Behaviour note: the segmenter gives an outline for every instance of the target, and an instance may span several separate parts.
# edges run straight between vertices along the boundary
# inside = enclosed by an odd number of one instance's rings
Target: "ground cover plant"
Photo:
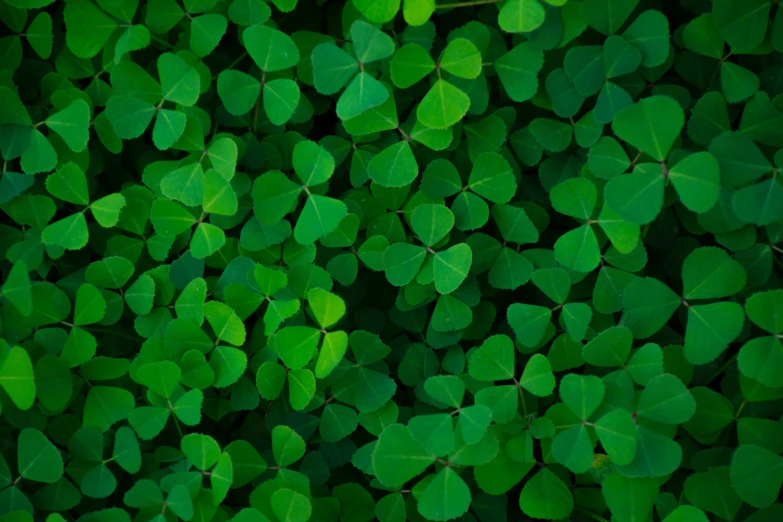
[[[483,0],[447,3],[430,0],[0,0],[0,522],[349,522],[570,520],[576,522],[780,522],[783,474],[783,292],[780,288],[783,245],[783,63],[783,11],[771,0]]]

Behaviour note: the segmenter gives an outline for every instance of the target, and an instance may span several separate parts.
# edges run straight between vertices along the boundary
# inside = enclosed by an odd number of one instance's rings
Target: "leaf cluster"
[[[778,522],[783,519],[783,262],[783,12],[772,0],[331,0],[0,0],[0,499],[0,522],[352,522],[569,520],[575,522]]]

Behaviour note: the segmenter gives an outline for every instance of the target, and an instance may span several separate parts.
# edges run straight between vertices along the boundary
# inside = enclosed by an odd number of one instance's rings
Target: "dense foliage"
[[[783,161],[783,10],[770,0],[486,0],[437,4],[432,0],[65,0],[0,0],[0,450],[0,522],[293,522],[516,521],[532,519],[613,522],[780,522],[783,475],[783,263],[783,186],[777,172]]]

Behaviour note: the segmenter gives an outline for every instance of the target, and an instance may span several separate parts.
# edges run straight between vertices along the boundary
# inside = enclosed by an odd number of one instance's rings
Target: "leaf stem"
[[[519,382],[516,378],[513,378],[513,381],[516,386],[517,387],[521,403],[523,408],[524,416],[527,417],[528,413],[524,396],[524,393],[522,388]]]
[[[733,361],[737,359],[739,352],[737,352],[722,365],[706,382],[705,385],[709,384],[727,369]]]
[[[238,57],[228,65],[219,72],[222,72],[231,69],[239,63],[246,57],[250,54],[246,51],[245,51]],[[217,76],[213,76],[213,80],[215,77]]]
[[[492,4],[500,2],[502,0],[477,0],[473,1],[465,2],[460,2],[445,4],[439,4],[434,7],[437,9],[447,9],[461,7],[466,7],[484,5]]]
[[[83,329],[89,332],[104,333],[132,340],[138,340],[139,338],[138,336],[134,336],[121,331],[119,331],[107,328],[91,327],[87,327]]]
[[[174,45],[153,34],[150,34],[151,39],[154,40],[168,48],[172,48],[173,46]]]

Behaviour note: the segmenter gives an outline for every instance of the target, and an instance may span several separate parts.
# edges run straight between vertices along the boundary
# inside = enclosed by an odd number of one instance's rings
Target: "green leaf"
[[[621,145],[613,137],[601,137],[590,149],[588,155],[588,164],[590,171],[598,177],[604,179],[611,179],[625,172],[631,163]]]
[[[404,243],[394,243],[387,248],[383,253],[383,265],[387,280],[394,286],[404,286],[411,282],[419,272],[427,254],[426,250],[422,247]]]
[[[532,280],[536,287],[541,290],[544,294],[558,304],[564,304],[570,292],[571,284],[571,279],[567,272],[561,268],[542,268],[532,273]]]
[[[104,386],[95,386],[90,389],[84,406],[83,423],[86,426],[92,425],[98,427],[102,432],[106,432],[112,425],[127,418],[133,409],[135,401],[132,394],[123,388]]]
[[[696,53],[717,59],[722,59],[724,52],[725,40],[718,30],[713,13],[705,13],[700,16],[695,18],[688,24],[683,32],[683,39],[686,47]]]
[[[173,487],[169,493],[165,504],[173,513],[181,519],[187,521],[193,517],[193,502],[186,486],[180,484]]]
[[[783,310],[783,291],[777,290],[771,290],[757,293],[748,298],[745,304],[745,308],[748,316],[756,325],[770,333],[776,335],[783,331],[783,316],[781,316],[781,310]]]
[[[340,119],[345,120],[355,118],[375,107],[382,105],[388,99],[390,95],[387,87],[364,71],[354,77],[338,100],[336,108],[336,113]]]
[[[472,355],[469,362],[469,374],[475,379],[482,381],[486,381],[505,380],[513,378],[515,374],[514,367],[514,348],[513,343],[510,338],[504,335],[493,335],[485,340],[479,348]]]
[[[446,250],[435,254],[433,258],[433,271],[435,287],[438,292],[442,294],[449,294],[457,290],[465,280],[468,275],[472,261],[472,251],[467,244],[462,243],[453,246]]]
[[[703,247],[695,250],[685,259],[682,270],[683,282],[683,298],[688,299],[710,299],[730,296],[740,291],[745,285],[747,275],[742,265],[730,257],[726,251],[716,247]]]
[[[212,470],[210,476],[210,484],[212,488],[213,498],[212,497],[213,504],[218,505],[224,500],[233,482],[233,466],[231,458],[229,454],[224,452],[221,456],[217,464]]]
[[[307,497],[297,492],[287,488],[283,488],[274,492],[271,498],[271,503],[272,509],[276,516],[283,522],[305,522],[310,519],[312,512],[311,504]]]
[[[93,324],[98,322],[104,317],[106,310],[106,302],[101,292],[93,285],[87,283],[80,286],[76,294],[76,298],[74,312],[74,324],[78,326]]]
[[[412,86],[417,83],[435,69],[435,63],[425,49],[421,46],[416,44],[411,43],[405,45],[398,49],[391,61],[390,68],[391,79],[395,86],[405,89]],[[479,54],[479,68],[481,65],[481,58]]]
[[[759,89],[760,83],[759,77],[747,69],[727,61],[721,64],[721,69],[720,74],[722,91],[729,103],[737,103],[750,97]]]
[[[2,365],[0,365],[0,386],[8,395],[15,406],[21,410],[29,410],[33,405],[36,395],[36,388],[33,371],[33,366],[28,353],[25,349],[18,346],[14,346],[5,355]]]
[[[781,207],[773,202],[781,201],[783,197],[783,188],[777,178],[772,178],[736,191],[732,199],[732,209],[742,220],[759,226],[768,225],[783,218]]]
[[[548,396],[552,394],[555,388],[555,378],[552,371],[552,367],[548,358],[541,354],[534,354],[527,362],[519,381],[519,385],[532,394],[541,397]]]
[[[277,354],[286,366],[297,369],[302,368],[308,364],[316,354],[318,344],[320,340],[320,332],[314,328],[303,326],[292,326],[281,329],[275,336],[275,349]]]
[[[612,35],[621,27],[638,4],[639,0],[586,0],[581,7],[581,14],[585,22],[591,27],[603,34],[608,35]]]
[[[549,326],[552,313],[550,309],[544,307],[519,303],[514,303],[508,309],[507,316],[508,322],[517,337],[517,341],[526,346],[531,347],[535,346],[541,341],[548,326]]]
[[[528,100],[536,94],[538,87],[538,74],[543,66],[543,52],[535,48],[529,43],[525,42],[516,46],[512,50],[498,58],[495,62],[495,69],[506,93],[514,102],[523,102]]]
[[[25,174],[34,174],[51,171],[57,166],[58,157],[57,153],[49,140],[38,130],[34,129],[30,137],[30,144],[22,154],[20,166]]]
[[[323,94],[334,94],[347,84],[359,67],[358,62],[349,54],[331,43],[321,43],[314,48],[311,56],[313,67],[313,77],[316,90]]]
[[[531,133],[538,143],[545,149],[554,152],[561,152],[565,150],[571,142],[572,129],[570,125],[560,121],[548,118],[536,118],[530,124],[529,128]]]
[[[226,240],[224,231],[212,224],[203,222],[198,224],[194,231],[190,246],[190,252],[193,257],[197,259],[202,259],[211,255],[218,251],[224,245]]]
[[[602,484],[602,493],[607,505],[613,516],[618,522],[631,522],[646,516],[651,511],[659,491],[658,482],[652,479],[642,478],[631,478],[616,474],[611,474],[605,478]]]
[[[25,428],[19,433],[17,441],[18,469],[20,476],[28,480],[53,484],[62,477],[64,468],[61,454],[45,435],[35,428]]]
[[[355,411],[347,407],[336,404],[329,404],[324,408],[319,428],[319,432],[322,438],[328,442],[336,442],[345,438],[355,431],[358,425],[357,416]]]
[[[78,250],[86,246],[89,238],[89,234],[86,221],[83,213],[77,213],[48,225],[43,231],[41,238],[42,242],[47,245],[56,245],[68,250]]]
[[[66,43],[70,51],[77,57],[88,59],[98,54],[112,35],[118,26],[116,22],[88,0],[77,0],[68,4],[64,12],[64,17],[66,28]]]
[[[340,223],[347,213],[347,208],[344,202],[334,198],[312,194],[308,194],[306,202],[294,229],[294,237],[298,243],[305,245],[310,244],[336,230]]]
[[[593,46],[581,46],[570,49],[566,55],[563,63],[565,72],[575,87],[576,91],[583,96],[592,96],[600,91],[606,79],[605,72],[603,47],[595,45]]]
[[[450,295],[441,295],[438,299],[431,320],[431,327],[435,330],[441,332],[454,332],[466,328],[472,321],[473,317],[472,312],[469,306],[459,299]]]
[[[80,152],[86,149],[89,139],[90,109],[85,100],[76,100],[67,107],[49,116],[45,121],[47,127],[59,135],[73,152]]]
[[[552,454],[557,461],[561,463],[570,470],[575,473],[585,473],[590,469],[593,459],[593,449],[589,434],[585,425],[580,424],[566,429],[557,434],[552,443]]]
[[[439,60],[439,66],[449,73],[461,78],[473,79],[479,76],[482,70],[482,58],[480,52],[472,42],[465,38],[455,38],[449,42]]]
[[[659,214],[663,205],[665,182],[661,167],[654,164],[643,164],[634,169],[633,173],[612,178],[605,186],[604,193],[606,204],[624,220],[637,225],[644,225],[653,221]]]
[[[680,161],[669,170],[669,178],[674,186],[681,201],[689,210],[699,213],[706,212],[714,206],[718,199],[720,191],[720,166],[716,159],[708,152],[697,152]]]
[[[243,42],[252,59],[262,71],[273,72],[289,68],[294,66],[300,61],[300,55],[295,43],[288,35],[276,29],[263,25],[252,25],[246,29],[242,35]]]
[[[697,473],[689,477],[685,484],[685,492],[688,499],[696,506],[708,512],[712,512],[724,519],[733,519],[743,504],[742,500],[737,494],[732,487],[730,475],[730,468],[727,466],[711,467],[707,472]]]
[[[498,204],[493,207],[492,212],[492,216],[498,226],[502,237],[507,241],[521,244],[537,242],[539,237],[538,231],[524,209],[519,207],[507,204]]]
[[[196,69],[184,61],[177,55],[170,53],[165,53],[159,56],[157,64],[161,87],[163,95],[163,99],[186,106],[194,105],[198,99],[200,91],[200,77]]]
[[[228,216],[232,216],[236,213],[238,206],[237,196],[231,184],[219,173],[213,169],[209,169],[204,173],[203,196],[203,200],[202,207],[204,212]]]
[[[529,517],[544,519],[561,519],[566,517],[574,510],[574,498],[570,491],[560,478],[547,468],[542,468],[526,483],[521,492],[519,502],[521,510]]]
[[[517,183],[510,165],[501,155],[491,152],[481,154],[475,158],[468,182],[470,190],[494,203],[507,203],[511,200],[517,189]]]
[[[623,326],[618,326],[605,329],[584,346],[583,355],[586,362],[595,366],[608,367],[620,367],[624,365],[630,353],[633,340],[633,335],[630,329]]]
[[[554,246],[554,254],[557,261],[565,267],[577,272],[589,272],[596,268],[599,264],[601,259],[600,250],[596,236],[591,225],[586,224],[561,236],[556,242]]]
[[[627,286],[622,298],[625,311],[621,323],[629,328],[634,334],[635,338],[643,339],[651,336],[662,328],[681,304],[681,298],[665,285],[655,278],[644,278],[633,281]]]
[[[13,265],[9,273],[0,290],[1,295],[24,315],[28,316],[32,313],[33,301],[31,289],[31,284],[28,271],[24,261],[19,261]]]
[[[382,24],[392,20],[399,10],[400,6],[400,0],[360,0],[356,2],[356,8],[370,21],[378,24]]]
[[[680,424],[688,421],[694,414],[696,410],[696,404],[692,395],[678,378],[670,374],[663,374],[651,380],[640,395],[636,409],[636,413],[639,417],[667,424]]]
[[[196,433],[192,433],[183,437],[181,441],[181,449],[187,459],[200,470],[205,471],[213,467],[219,460],[221,452],[218,444],[211,436]]]
[[[140,470],[142,457],[138,441],[135,435],[131,429],[127,427],[120,427],[115,434],[115,440],[112,458],[125,470],[130,473],[136,473]]]
[[[257,79],[243,72],[229,69],[221,72],[217,78],[217,91],[224,106],[229,113],[236,116],[240,116],[248,113],[253,107],[261,92],[261,84]]]
[[[100,226],[107,228],[113,227],[118,223],[121,212],[127,203],[125,197],[119,193],[110,194],[97,200],[90,204],[90,209],[93,216]]]
[[[384,485],[388,487],[400,487],[410,480],[419,475],[435,461],[435,456],[428,453],[423,448],[412,436],[408,427],[398,424],[391,424],[379,436],[372,455],[372,463],[377,479]]]
[[[783,457],[755,445],[740,445],[732,456],[730,471],[731,484],[742,500],[755,508],[764,508],[774,503],[778,496],[783,482]]]
[[[428,127],[436,129],[444,129],[450,127],[462,119],[469,110],[471,103],[470,98],[460,89],[443,79],[438,79],[418,105],[416,114],[419,122]]]
[[[651,343],[647,343],[635,351],[626,365],[626,369],[629,373],[634,381],[644,386],[646,386],[652,378],[656,377],[664,372],[663,357],[663,353],[661,349],[657,344]]]
[[[687,521],[698,522],[707,522],[708,520],[705,514],[700,510],[692,506],[686,505],[682,505],[670,512],[664,520],[664,522],[683,522]]]
[[[598,195],[594,184],[590,181],[584,178],[577,178],[568,180],[555,186],[550,193],[550,198],[553,207],[557,212],[577,218],[587,220],[592,214],[596,204]]]
[[[318,324],[323,328],[329,328],[338,322],[344,316],[346,308],[344,301],[338,296],[319,288],[314,288],[309,291],[307,296],[308,302]]]
[[[560,397],[570,410],[582,420],[586,420],[597,410],[604,398],[605,388],[603,381],[594,376],[582,376],[574,374],[568,374],[560,381]]]
[[[613,132],[621,139],[651,156],[658,161],[664,161],[668,155],[683,127],[685,122],[683,110],[675,100],[667,96],[658,95],[646,98],[623,110],[615,116],[612,126]]]
[[[85,496],[95,498],[105,498],[112,494],[116,488],[117,484],[116,478],[104,463],[100,463],[86,472],[82,478],[81,483],[81,489]]]
[[[162,361],[146,364],[138,368],[136,375],[140,383],[148,387],[150,390],[167,399],[170,398],[179,382],[181,374],[180,368],[175,364],[169,361]]]
[[[615,35],[611,35],[604,41],[603,50],[603,59],[605,70],[605,74],[607,78],[613,78],[634,72],[640,65],[642,60],[642,56],[641,52],[620,36]]]
[[[429,520],[440,521],[450,520],[462,516],[468,509],[472,499],[470,490],[463,480],[455,471],[448,467],[444,467],[424,489],[418,501],[418,509],[420,514]]]
[[[244,326],[242,322],[236,314],[230,307],[223,303],[215,301],[210,301],[204,304],[203,309],[204,315],[218,338],[219,339],[235,346],[242,346],[245,341],[246,334]]]
[[[283,467],[289,466],[299,460],[305,454],[305,443],[301,436],[289,427],[284,425],[278,425],[272,431],[272,449],[277,465]]]
[[[639,50],[642,55],[641,66],[646,67],[657,67],[664,63],[669,55],[670,39],[668,19],[660,11],[648,10],[640,14],[623,33],[623,38],[630,44]]]
[[[142,135],[152,120],[156,113],[156,107],[150,103],[130,96],[122,95],[115,95],[110,98],[106,106],[106,115],[117,137],[128,140],[137,138]]]
[[[0,123],[4,124],[11,124],[23,126],[27,126],[32,125],[32,121],[26,108],[15,91],[5,85],[0,88],[0,99],[2,108],[0,112]]]
[[[263,89],[263,96],[264,108],[268,118],[274,125],[281,125],[290,120],[299,104],[300,98],[300,90],[298,84],[292,80],[284,79],[277,79],[265,83]]]
[[[406,22],[407,23],[412,26],[421,26],[426,23],[435,10],[435,4],[434,0],[403,0],[403,15]],[[388,522],[383,520],[382,520],[382,522]]]
[[[123,56],[133,51],[144,49],[149,45],[151,38],[150,33],[146,26],[140,25],[123,26],[123,30],[115,46],[115,55],[114,60],[115,64],[119,64]]]
[[[546,11],[538,0],[507,0],[501,8],[498,18],[498,24],[503,31],[514,33],[534,31],[544,23]]]
[[[425,245],[431,247],[439,242],[448,235],[454,224],[454,215],[448,208],[443,205],[429,204],[424,204],[416,207],[411,215],[411,225],[413,230]]]
[[[203,401],[203,393],[197,389],[193,389],[184,394],[176,401],[172,410],[178,419],[188,426],[194,426],[198,425],[201,419],[201,409]]]
[[[226,31],[228,23],[225,17],[221,14],[211,13],[192,18],[191,24],[190,43],[190,48],[196,56],[201,57],[207,56],[216,48]]]
[[[364,64],[384,59],[390,56],[394,53],[394,42],[391,37],[376,27],[362,20],[357,20],[351,25],[350,32],[351,38],[354,44],[357,59]]]
[[[404,187],[414,181],[418,174],[418,166],[409,142],[401,141],[386,148],[374,156],[370,161],[367,167],[367,174],[372,181],[384,187]]]
[[[465,384],[457,376],[446,376],[437,376],[429,378],[424,384],[425,391],[435,400],[448,406],[455,408],[460,408],[465,392]]]
[[[755,48],[761,44],[767,29],[767,25],[770,18],[769,13],[771,5],[767,0],[751,0],[741,4],[737,4],[728,0],[716,0],[713,7],[713,16],[716,28],[731,47],[733,53],[745,53]]]
[[[191,228],[197,221],[194,216],[179,204],[173,201],[165,199],[156,199],[152,205],[150,215],[150,220],[156,232],[162,236],[169,237],[177,235]]]
[[[624,465],[631,464],[635,459],[637,447],[637,432],[634,419],[630,413],[621,409],[617,409],[599,418],[595,425],[596,433],[603,447],[613,462],[618,465]]]
[[[772,166],[756,145],[746,134],[739,132],[724,132],[711,141],[709,145],[709,152],[719,161],[721,172],[721,180],[724,185],[734,187],[744,186],[757,180],[772,169]]]
[[[157,113],[152,133],[152,138],[156,147],[161,150],[166,150],[176,143],[178,139],[182,136],[185,130],[187,118],[186,114],[182,112],[165,109],[161,109]]]
[[[685,338],[685,353],[686,359],[694,364],[705,364],[714,360],[728,347],[729,343],[736,339],[741,333],[744,321],[744,314],[740,304],[728,302],[721,302],[702,305],[689,306],[688,311],[688,321]]]

